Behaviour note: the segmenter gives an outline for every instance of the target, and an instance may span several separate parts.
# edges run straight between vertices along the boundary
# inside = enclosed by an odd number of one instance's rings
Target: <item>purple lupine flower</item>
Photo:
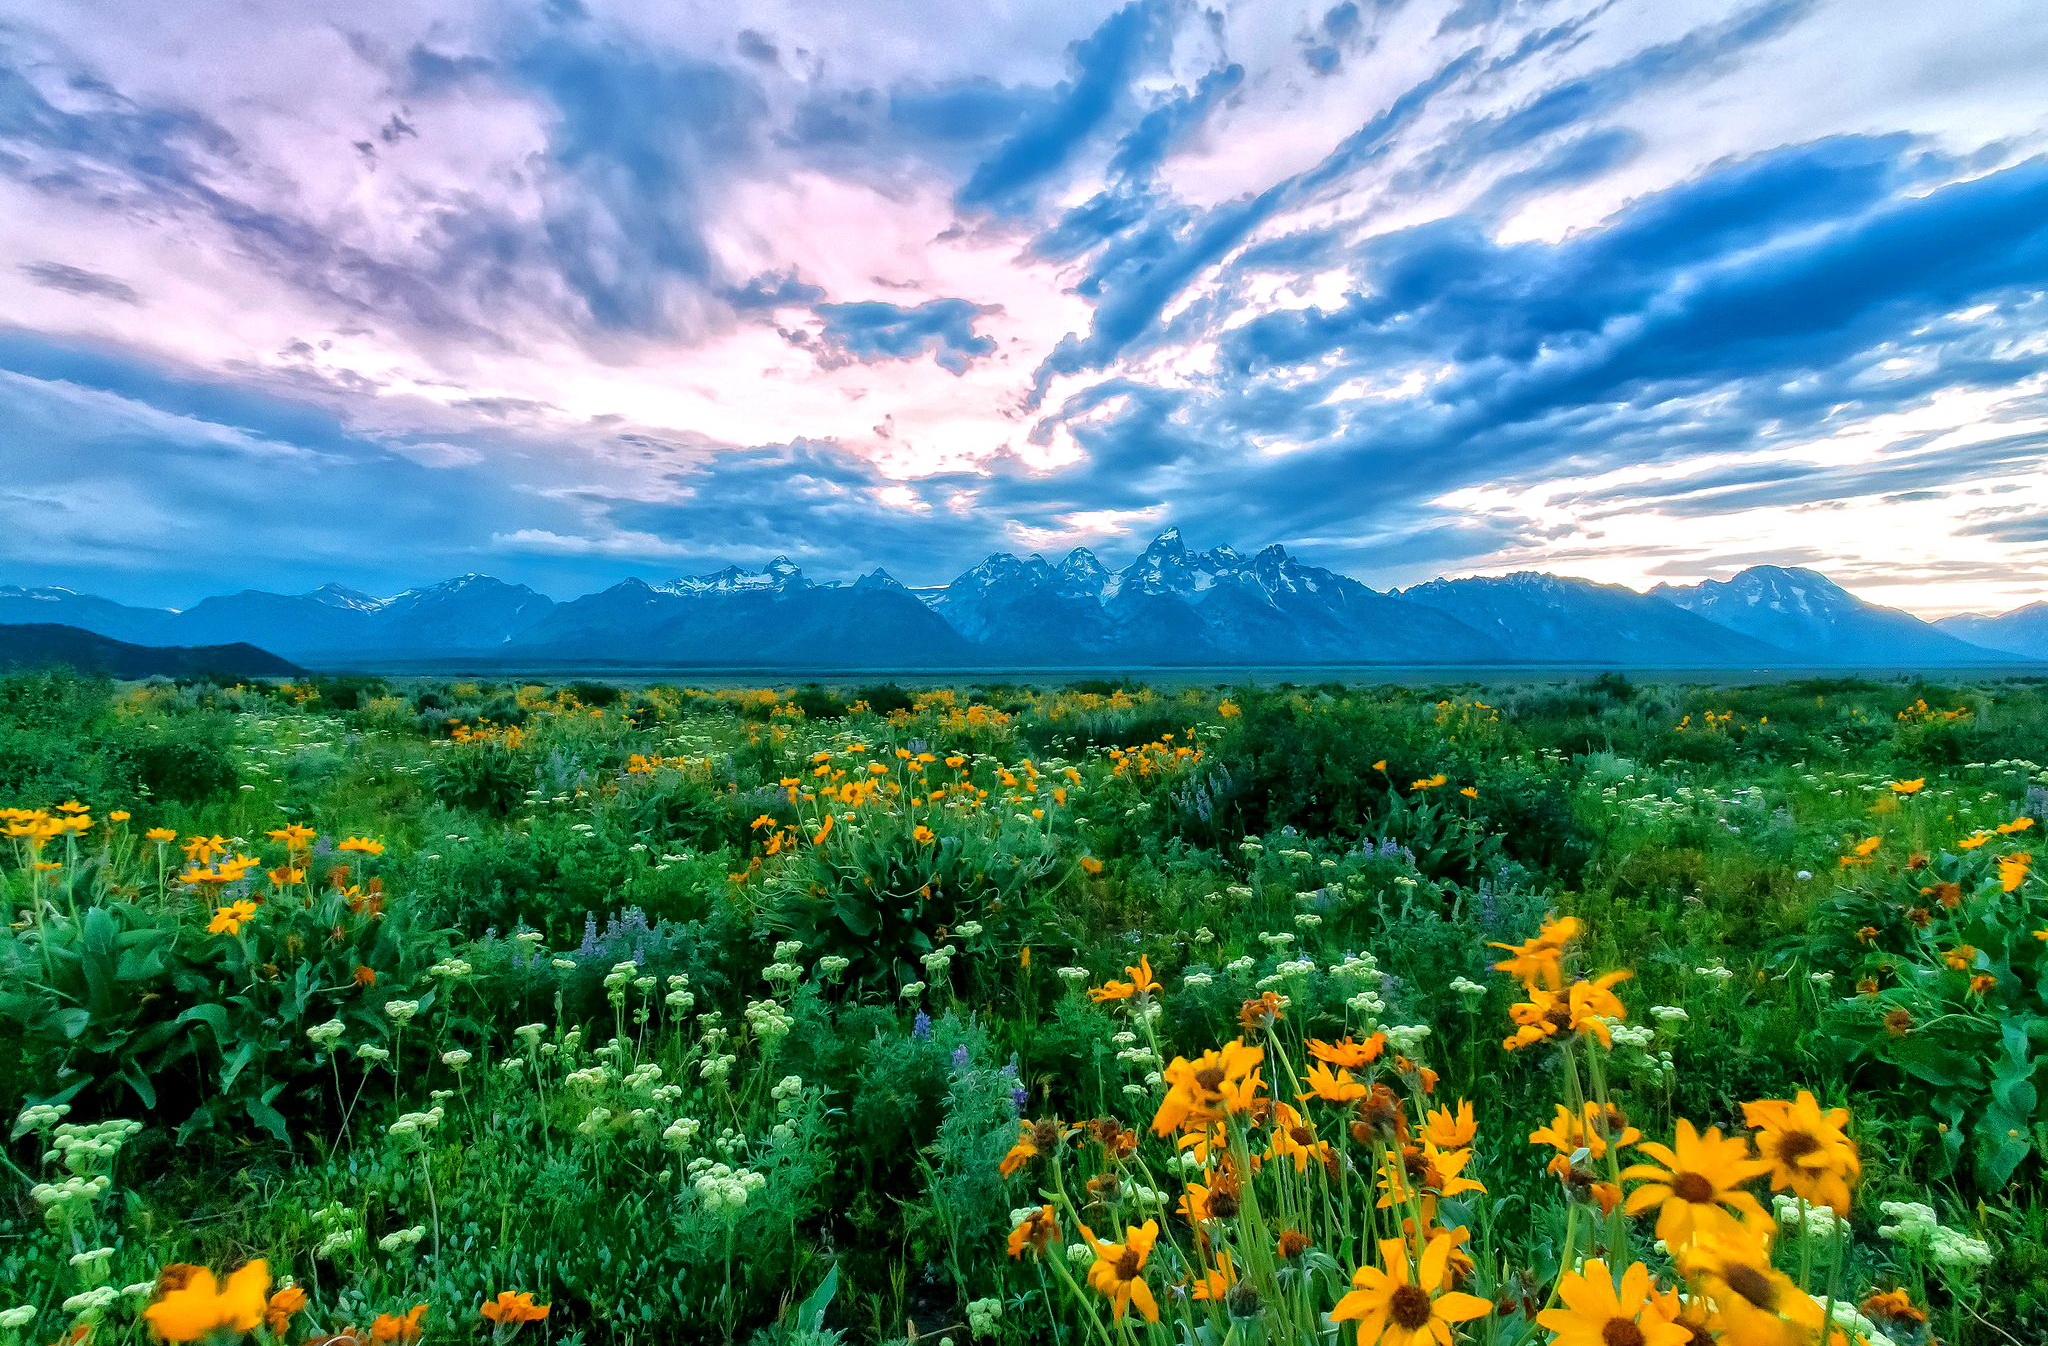
[[[929,1038],[931,1032],[932,1022],[929,1016],[924,1010],[920,1009],[915,1016],[912,1029],[912,1034],[915,1039],[922,1040]]]
[[[952,1054],[952,1065],[955,1070],[966,1070],[970,1065],[970,1055],[966,1044],[956,1046]]]

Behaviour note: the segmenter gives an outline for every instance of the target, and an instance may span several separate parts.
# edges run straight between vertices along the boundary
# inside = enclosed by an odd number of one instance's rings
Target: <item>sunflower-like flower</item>
[[[1723,1137],[1717,1126],[1700,1133],[1688,1119],[1678,1120],[1675,1147],[1644,1141],[1638,1148],[1656,1162],[1634,1164],[1622,1171],[1623,1178],[1643,1180],[1627,1197],[1626,1209],[1631,1215],[1657,1207],[1656,1235],[1674,1250],[1683,1249],[1703,1233],[1734,1236],[1744,1221],[1766,1228],[1770,1220],[1755,1196],[1742,1189],[1742,1184],[1772,1169],[1771,1161],[1751,1159],[1748,1142],[1740,1136]]]
[[[1755,1141],[1759,1156],[1770,1163],[1770,1179],[1773,1190],[1788,1189],[1808,1202],[1833,1208],[1838,1215],[1847,1216],[1850,1204],[1850,1187],[1861,1174],[1857,1146],[1844,1132],[1850,1116],[1846,1108],[1821,1109],[1811,1092],[1801,1089],[1793,1101],[1763,1100],[1743,1104],[1744,1121],[1758,1132]]]
[[[1493,1311],[1491,1301],[1457,1291],[1442,1292],[1451,1250],[1451,1239],[1441,1233],[1430,1239],[1417,1265],[1411,1265],[1407,1242],[1398,1238],[1380,1241],[1383,1268],[1361,1267],[1353,1273],[1351,1288],[1328,1314],[1332,1321],[1357,1321],[1359,1346],[1450,1346],[1453,1325],[1482,1317]]]
[[[1334,1103],[1348,1103],[1364,1097],[1368,1091],[1367,1085],[1356,1079],[1348,1069],[1334,1069],[1320,1062],[1309,1066],[1305,1076],[1310,1090],[1296,1096],[1304,1100],[1311,1097]]]
[[[1221,1300],[1237,1282],[1237,1274],[1231,1255],[1227,1249],[1218,1253],[1214,1267],[1206,1267],[1190,1282],[1189,1293],[1191,1298],[1200,1301]]]
[[[1476,1136],[1477,1128],[1471,1103],[1461,1098],[1457,1104],[1455,1112],[1445,1107],[1432,1108],[1427,1112],[1423,1135],[1425,1140],[1441,1149],[1452,1150],[1468,1146]]]
[[[1589,1100],[1583,1104],[1580,1116],[1575,1118],[1565,1105],[1557,1103],[1551,1124],[1531,1132],[1528,1138],[1531,1144],[1548,1144],[1562,1156],[1569,1156],[1584,1148],[1592,1159],[1604,1158],[1611,1144],[1622,1147],[1633,1145],[1642,1138],[1640,1130],[1628,1124],[1626,1117],[1617,1109]]]
[[[1800,1346],[1820,1340],[1825,1321],[1824,1307],[1789,1277],[1772,1266],[1767,1237],[1738,1229],[1706,1234],[1680,1258],[1681,1268],[1713,1306],[1720,1341],[1765,1346]],[[1845,1336],[1828,1333],[1828,1346],[1846,1343]]]
[[[1178,1055],[1161,1073],[1169,1089],[1151,1124],[1153,1133],[1164,1136],[1191,1124],[1218,1121],[1223,1115],[1246,1112],[1265,1083],[1257,1070],[1263,1059],[1263,1050],[1236,1039],[1217,1050],[1208,1051],[1192,1062]]]
[[[1333,1153],[1330,1145],[1318,1137],[1316,1131],[1296,1109],[1282,1101],[1275,1104],[1271,1121],[1272,1140],[1268,1155],[1275,1159],[1292,1159],[1297,1173],[1305,1172],[1310,1162],[1328,1164]]]
[[[1111,1301],[1113,1319],[1120,1322],[1133,1305],[1148,1322],[1159,1322],[1157,1302],[1142,1273],[1159,1233],[1158,1221],[1148,1219],[1143,1226],[1126,1226],[1124,1243],[1113,1243],[1098,1239],[1086,1224],[1080,1227],[1085,1241],[1094,1249],[1096,1256],[1087,1273],[1088,1283]]]
[[[1567,948],[1580,934],[1582,926],[1578,918],[1567,916],[1544,921],[1536,936],[1517,945],[1494,942],[1490,946],[1507,951],[1510,957],[1494,965],[1496,969],[1510,973],[1532,991],[1540,987],[1555,989],[1562,985],[1562,958]]]
[[[1504,1049],[1513,1050],[1535,1044],[1569,1031],[1596,1037],[1605,1046],[1612,1046],[1612,1037],[1607,1020],[1625,1018],[1626,1010],[1610,988],[1633,975],[1627,971],[1615,971],[1590,981],[1578,980],[1568,990],[1530,987],[1527,1000],[1510,1006],[1509,1015],[1518,1026],[1515,1033],[1502,1041]]]
[[[1564,1269],[1557,1290],[1563,1306],[1547,1309],[1537,1315],[1538,1324],[1554,1333],[1554,1346],[1688,1346],[1692,1336],[1691,1329],[1667,1318],[1658,1309],[1654,1281],[1646,1265],[1635,1261],[1623,1273],[1618,1285],[1604,1260],[1591,1258],[1578,1270]]]

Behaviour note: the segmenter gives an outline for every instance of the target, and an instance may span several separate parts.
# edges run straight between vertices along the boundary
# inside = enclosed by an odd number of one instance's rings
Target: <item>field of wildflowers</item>
[[[1505,689],[1025,687],[711,690],[335,680],[262,686],[114,685],[54,673],[0,677],[0,1116],[0,1343],[553,1341],[600,1343],[1385,1343],[1389,1346],[1912,1346],[2047,1342],[2048,886],[2033,865],[2048,807],[2047,684],[1829,681],[1737,688],[1638,687],[1621,678]]]

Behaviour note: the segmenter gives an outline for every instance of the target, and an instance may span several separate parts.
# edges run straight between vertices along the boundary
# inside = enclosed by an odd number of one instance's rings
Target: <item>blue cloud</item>
[[[1037,189],[1067,166],[1073,155],[1097,133],[1126,100],[1133,77],[1161,48],[1181,7],[1172,0],[1135,0],[1114,13],[1088,38],[1074,46],[1075,75],[1058,100],[1033,119],[977,168],[957,197],[962,207],[1020,211],[1029,205]]]
[[[960,376],[973,360],[995,352],[994,339],[974,332],[975,319],[995,310],[958,298],[940,298],[909,307],[880,301],[819,304],[812,310],[824,322],[820,339],[826,349],[864,363],[879,360],[909,360],[931,353],[938,366]]]

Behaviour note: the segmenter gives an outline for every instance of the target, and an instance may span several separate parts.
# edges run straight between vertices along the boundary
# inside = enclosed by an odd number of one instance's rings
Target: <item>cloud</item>
[[[818,341],[827,352],[864,363],[882,360],[911,360],[930,353],[938,366],[957,376],[965,373],[970,361],[994,353],[994,339],[974,333],[975,319],[999,310],[957,298],[940,298],[909,307],[877,300],[817,305],[813,311],[824,323]]]
[[[983,207],[1017,212],[1029,207],[1038,188],[1062,171],[1128,98],[1133,77],[1150,60],[1157,57],[1179,8],[1172,0],[1134,0],[1117,11],[1073,50],[1074,75],[1057,101],[1037,115],[977,168],[958,195],[962,207]]]
[[[139,306],[142,302],[140,294],[130,285],[113,277],[60,262],[34,261],[19,264],[18,269],[33,282],[44,287],[78,295],[105,298],[132,306]]]

